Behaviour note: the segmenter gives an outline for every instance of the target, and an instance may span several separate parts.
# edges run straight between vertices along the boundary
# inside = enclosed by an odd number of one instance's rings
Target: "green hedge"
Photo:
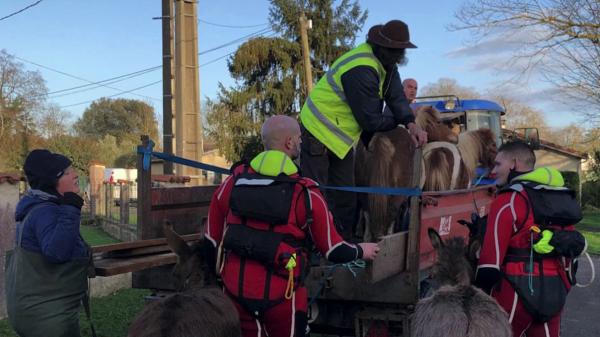
[[[580,180],[579,175],[577,172],[567,171],[561,171],[561,173],[563,177],[565,182],[565,186],[576,191],[576,194],[579,200],[580,190]]]
[[[582,204],[585,208],[591,206],[596,209],[600,208],[600,181],[585,181],[582,186]]]

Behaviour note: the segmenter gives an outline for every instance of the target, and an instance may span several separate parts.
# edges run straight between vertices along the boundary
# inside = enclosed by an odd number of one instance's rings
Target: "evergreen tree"
[[[313,27],[308,33],[311,52],[311,61],[315,78],[321,77],[334,60],[354,45],[356,34],[362,27],[367,16],[367,12],[361,10],[356,0],[342,0],[335,6],[333,0],[311,0],[307,1],[285,0],[271,0],[270,16],[269,20],[274,31],[282,36],[269,38],[261,37],[252,39],[241,45],[236,52],[229,60],[228,64],[231,75],[237,82],[235,87],[227,88],[221,85],[217,99],[208,101],[206,105],[208,128],[207,134],[217,143],[222,154],[230,161],[249,159],[260,151],[260,127],[266,117],[277,114],[296,115],[301,108],[307,93],[303,93],[303,68],[299,32],[299,17],[303,10],[308,19],[312,19]]]

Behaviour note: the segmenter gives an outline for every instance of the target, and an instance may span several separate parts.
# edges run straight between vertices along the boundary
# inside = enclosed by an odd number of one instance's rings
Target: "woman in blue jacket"
[[[79,311],[80,305],[87,291],[87,274],[90,258],[90,251],[80,235],[79,229],[81,210],[84,201],[79,195],[78,176],[67,157],[45,150],[32,150],[24,162],[24,169],[30,188],[18,203],[15,217],[17,222],[16,241],[15,249],[7,254],[6,278],[7,306],[10,324],[20,336],[79,336]]]

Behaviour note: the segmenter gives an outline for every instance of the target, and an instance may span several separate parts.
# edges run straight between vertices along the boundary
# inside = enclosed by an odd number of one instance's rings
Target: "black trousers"
[[[354,167],[354,151],[352,148],[343,159],[339,158],[303,127],[302,128],[302,138],[300,162],[302,176],[310,178],[322,185],[337,186],[355,186]],[[354,241],[354,228],[356,224],[358,214],[356,193],[331,190],[324,190],[324,192],[329,208],[333,214],[335,224],[338,231],[346,241]]]

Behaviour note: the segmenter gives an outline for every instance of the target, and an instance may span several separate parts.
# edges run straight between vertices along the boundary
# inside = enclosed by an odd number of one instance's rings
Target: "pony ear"
[[[163,229],[168,245],[175,254],[184,259],[192,255],[192,251],[183,238],[176,233],[173,229],[173,225],[167,219],[163,225]]]
[[[440,236],[436,230],[432,228],[428,228],[428,235],[432,244],[433,248],[437,250],[444,246],[444,245],[443,241]]]

